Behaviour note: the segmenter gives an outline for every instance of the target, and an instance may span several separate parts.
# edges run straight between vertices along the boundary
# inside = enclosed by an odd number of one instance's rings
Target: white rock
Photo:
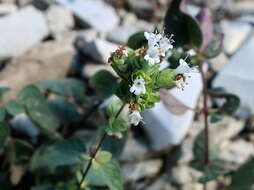
[[[57,35],[65,32],[72,28],[74,25],[74,19],[70,10],[64,7],[59,6],[55,5],[53,5],[47,10],[46,15],[50,32],[54,35]]]
[[[245,15],[243,16],[242,16],[236,20],[239,20],[237,21],[249,23],[253,25],[254,23],[254,15]]]
[[[96,60],[100,62],[107,63],[108,59],[109,58],[111,53],[115,51],[118,47],[118,45],[101,39],[97,39],[97,40],[92,41],[85,44],[84,45],[82,48],[82,51],[87,54],[94,58]]]
[[[132,9],[134,9],[136,11],[151,11],[153,8],[151,2],[147,0],[137,0],[139,1],[135,0],[128,0],[128,2]]]
[[[3,16],[1,15],[6,15],[11,13],[15,13],[13,12],[17,11],[17,6],[13,4],[9,4],[5,3],[7,4],[0,4],[0,15]]]
[[[13,14],[0,18],[0,29],[1,33],[0,44],[0,59],[13,56],[17,56],[22,54],[33,47],[37,44],[48,34],[48,30],[46,20],[41,12],[37,10],[31,6],[29,6]]]
[[[226,53],[221,53],[216,57],[214,58],[209,60],[209,61],[211,64],[212,69],[217,72],[220,71],[225,64],[228,64],[229,60],[229,58],[224,54]]]
[[[144,129],[145,129],[150,137],[154,149],[160,149],[170,144],[176,145],[180,143],[183,138],[186,134],[193,120],[194,112],[190,110],[186,111],[183,115],[175,115],[168,111],[165,105],[161,101],[155,105],[155,107],[148,110],[143,114],[145,125]],[[199,73],[190,73],[191,78],[188,78],[188,84],[183,91],[176,88],[170,90],[170,93],[174,95],[177,99],[184,103],[187,107],[195,108],[197,103],[198,98],[202,89],[201,77]]]
[[[97,31],[93,29],[84,29],[86,30],[82,30],[72,31],[74,30],[64,32],[59,34],[60,35],[55,36],[57,40],[68,40],[72,42],[74,42],[77,37],[81,37],[85,42],[88,42],[96,39],[97,37]]]
[[[171,177],[170,181],[172,181],[174,183],[181,185],[185,184],[185,183],[189,184],[192,180],[191,172],[189,167],[184,165],[180,165],[182,166],[174,167],[171,172]]]
[[[238,167],[245,163],[251,156],[254,156],[254,147],[253,143],[245,141],[246,140],[239,139],[239,140],[232,142],[233,141],[228,142],[228,143],[220,153],[219,158],[224,161],[231,163],[229,164],[235,167]]]
[[[245,23],[241,22],[235,22],[237,21],[231,22],[225,20],[221,22],[222,33],[223,32],[225,36],[224,38],[223,45],[223,47],[224,49],[227,54],[232,54],[240,47],[244,40],[246,40],[248,36],[251,32],[252,28],[250,24]]]
[[[115,42],[116,43],[126,43],[129,37],[133,34],[137,32],[148,31],[152,31],[153,29],[153,25],[145,21],[140,20],[136,22],[131,24],[120,26],[115,28],[111,31],[108,33],[107,38],[111,41]]]
[[[119,18],[115,12],[113,8],[108,5],[101,0],[77,0],[73,1],[67,0],[55,0],[59,3],[67,7],[81,20],[95,29],[101,32],[107,32],[109,31],[116,26],[119,22]]]
[[[254,13],[254,1],[252,0],[247,0],[243,1],[236,1],[232,4],[230,5],[232,6],[228,6],[228,9],[231,13],[236,14],[240,14],[244,13],[245,14],[250,13]]]
[[[141,162],[135,163],[131,163],[123,164],[122,169],[125,180],[128,181],[137,180],[147,176],[151,176],[155,175],[159,172],[162,165],[162,161],[159,159],[155,159],[157,160],[152,160]]]
[[[90,63],[86,63],[83,69],[83,73],[82,71],[83,76],[90,78],[91,77],[97,72],[101,70],[106,70],[110,72],[115,76],[118,77],[118,76],[111,66],[108,64],[98,64]]]
[[[250,113],[254,114],[254,95],[253,97],[254,89],[254,61],[253,63],[254,57],[253,51],[254,47],[254,35],[252,38],[248,40],[236,54],[230,59],[230,63],[225,65],[213,82],[213,87],[222,87],[228,92],[235,94],[239,96],[241,100],[241,105],[238,111],[238,115],[243,117],[247,117]]]

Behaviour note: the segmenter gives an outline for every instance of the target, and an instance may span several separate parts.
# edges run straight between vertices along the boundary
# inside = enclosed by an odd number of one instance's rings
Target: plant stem
[[[207,172],[209,165],[210,160],[209,159],[209,129],[208,114],[209,116],[208,109],[207,101],[208,93],[208,89],[206,77],[204,71],[203,64],[202,60],[199,64],[200,68],[201,78],[202,76],[203,90],[203,105],[204,123],[204,164],[205,172]],[[203,189],[205,190],[207,189],[207,185],[205,184],[204,183]]]
[[[82,184],[85,180],[88,173],[92,165],[93,158],[94,160],[97,154],[104,142],[106,138],[107,134],[105,131],[99,142],[95,150],[91,152],[91,157],[88,164],[86,168],[82,173],[82,178],[80,182],[79,181],[77,190],[81,190],[82,186]],[[115,116],[114,120],[115,118],[116,120],[122,111],[125,105],[125,103],[123,103],[123,104],[120,108]]]

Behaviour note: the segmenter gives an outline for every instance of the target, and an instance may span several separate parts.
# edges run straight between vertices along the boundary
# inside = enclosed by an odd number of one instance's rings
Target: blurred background
[[[97,105],[102,101],[92,97],[94,90],[89,84],[89,78],[101,69],[105,69],[116,75],[107,62],[110,55],[118,46],[126,44],[129,37],[137,32],[146,31],[153,31],[157,28],[161,28],[164,17],[171,2],[170,0],[0,0],[0,86],[7,86],[13,89],[4,96],[4,102],[16,97],[17,93],[26,85],[37,81],[67,77],[77,78],[87,84],[87,96],[92,96],[89,101]],[[238,169],[254,157],[254,37],[253,33],[254,17],[254,0],[188,0],[187,13],[195,17],[203,7],[208,7],[214,23],[213,27],[215,32],[224,34],[222,46],[223,51],[216,57],[206,62],[209,88],[216,87],[223,87],[227,92],[235,94],[240,98],[241,102],[239,109],[234,114],[225,116],[220,122],[210,124],[211,135],[210,140],[219,146],[218,157],[233,170]],[[126,190],[197,190],[202,189],[202,185],[197,182],[202,173],[190,167],[193,159],[193,148],[195,140],[204,127],[203,115],[188,109],[183,115],[172,114],[163,100],[154,108],[144,113],[144,126],[132,127],[126,138],[120,158]],[[199,74],[194,74],[183,92],[177,89],[170,90],[177,100],[192,108],[198,109],[203,107],[202,82]],[[89,139],[95,138],[97,125],[100,121],[100,112],[92,113],[86,124],[74,133]],[[11,123],[22,130],[17,134],[36,139],[39,133],[34,129],[26,118],[20,117]],[[225,175],[209,183],[209,190],[225,189],[231,183],[231,176]],[[220,102],[209,98],[208,105],[214,108]],[[248,190],[239,186],[238,190]]]

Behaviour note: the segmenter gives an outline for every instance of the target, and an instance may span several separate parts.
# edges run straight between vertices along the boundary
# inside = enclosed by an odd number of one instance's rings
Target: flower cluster
[[[172,54],[173,46],[173,42],[172,35],[169,37],[159,33],[151,33],[145,32],[144,36],[147,41],[147,46],[135,50],[128,47],[121,46],[113,53],[109,59],[111,66],[122,79],[116,91],[116,95],[125,102],[130,103],[130,111],[129,118],[131,124],[136,125],[142,120],[141,112],[153,107],[155,103],[159,101],[160,97],[157,92],[161,88],[171,88],[176,87],[183,89],[186,84],[186,74],[194,71],[194,69],[190,67],[186,60],[188,56],[184,59],[179,59],[179,65],[174,69],[170,67],[169,59]],[[191,53],[194,54],[193,50]]]

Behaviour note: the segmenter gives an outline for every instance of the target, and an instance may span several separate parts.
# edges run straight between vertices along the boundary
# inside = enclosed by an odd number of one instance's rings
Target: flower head
[[[136,126],[138,125],[140,121],[142,121],[143,118],[142,117],[138,111],[134,111],[130,114],[129,115],[130,123]]]
[[[145,94],[146,93],[145,82],[143,78],[142,77],[138,77],[140,78],[135,79],[132,86],[131,85],[130,92],[135,94],[137,96],[143,94]]]
[[[164,37],[161,38],[159,42],[160,52],[162,56],[165,56],[167,52],[171,49],[173,49],[173,44],[172,46],[171,41],[172,43],[171,38],[168,38],[164,36]]]
[[[159,52],[159,48],[155,46],[152,46],[148,48],[147,53],[144,58],[147,62],[148,61],[149,66],[153,66],[155,64],[160,62]]]
[[[176,72],[179,74],[184,74],[192,72],[197,72],[197,71],[196,67],[192,68],[191,68],[185,60],[186,59],[180,59],[179,61],[179,65],[176,69]]]
[[[161,34],[157,34],[153,33],[149,32],[151,33],[147,32],[144,32],[144,35],[145,37],[148,41],[148,45],[149,47],[152,46],[156,45],[158,43],[162,36]]]

